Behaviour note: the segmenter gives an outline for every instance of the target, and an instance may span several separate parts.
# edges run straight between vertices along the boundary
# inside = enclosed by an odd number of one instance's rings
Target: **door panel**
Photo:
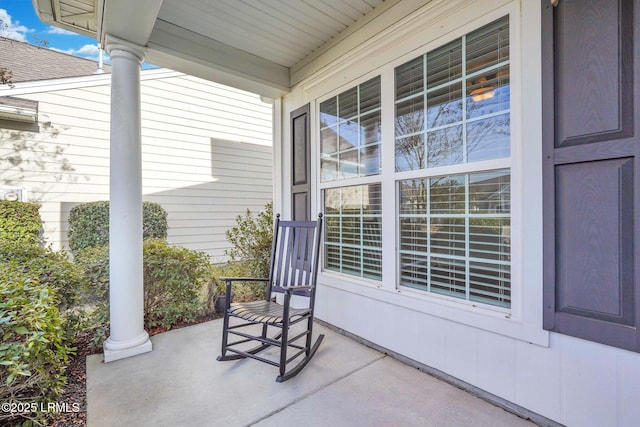
[[[554,35],[556,110],[556,147],[610,140],[631,135],[633,125],[632,90],[632,50],[633,30],[632,19],[633,13],[632,1],[614,0],[562,0],[554,11]]]

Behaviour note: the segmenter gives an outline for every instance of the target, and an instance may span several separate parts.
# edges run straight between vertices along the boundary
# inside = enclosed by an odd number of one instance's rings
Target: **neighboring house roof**
[[[0,36],[0,68],[5,68],[11,71],[12,75],[11,79],[12,83],[85,76],[95,74],[97,69],[97,62],[88,59],[76,57],[68,54],[10,39]],[[110,72],[110,66],[104,66],[104,72]]]

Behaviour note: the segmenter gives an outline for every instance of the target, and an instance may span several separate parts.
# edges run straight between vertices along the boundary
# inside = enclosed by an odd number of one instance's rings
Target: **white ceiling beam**
[[[226,71],[221,68],[215,68],[209,64],[202,63],[202,61],[181,58],[170,52],[166,52],[149,49],[146,56],[149,63],[161,63],[163,67],[207,80],[253,93],[267,98],[276,99],[287,93],[289,89],[275,86],[273,83],[267,83],[258,79],[251,78]]]
[[[288,92],[290,87],[289,74],[289,68],[185,29],[162,20],[158,19],[147,46],[149,50],[147,57],[148,62],[154,63],[154,58],[163,65],[185,73],[197,75],[204,78],[215,76],[225,80],[218,82],[271,97]],[[189,63],[193,63],[193,69],[176,67],[185,67]],[[207,66],[211,71],[204,71]]]
[[[125,40],[140,46],[146,46],[152,32],[163,0],[98,0],[97,18],[98,24],[98,39],[103,44],[107,33],[118,38]]]

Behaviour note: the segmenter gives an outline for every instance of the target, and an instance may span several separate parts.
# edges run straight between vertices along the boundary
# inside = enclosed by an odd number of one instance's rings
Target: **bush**
[[[36,410],[41,403],[54,400],[61,392],[66,382],[65,371],[72,349],[67,346],[67,336],[65,332],[65,321],[59,309],[59,294],[55,287],[41,281],[40,274],[32,270],[26,270],[15,261],[0,263],[0,276],[4,283],[0,288],[0,361],[0,373],[0,402],[19,402],[25,406],[29,404],[33,410],[18,414],[12,414],[6,411],[0,412],[0,424],[4,421],[20,419],[31,419],[42,423],[44,414]]]
[[[55,289],[59,296],[59,310],[64,311],[76,306],[79,300],[79,294],[86,289],[86,282],[81,270],[69,260],[68,255],[64,252],[55,252],[48,248],[44,248],[20,241],[16,242],[0,241],[0,264],[12,262],[18,265],[22,271],[44,285]]]
[[[143,202],[143,239],[161,239],[166,240],[168,227],[167,217],[167,213],[160,204],[151,202]]]
[[[273,206],[271,202],[264,206],[266,207],[255,218],[248,208],[245,215],[238,215],[236,218],[236,226],[226,231],[226,238],[233,247],[225,251],[232,263],[237,262],[243,263],[246,267],[250,276],[264,278],[268,277],[273,233]]]
[[[82,326],[82,318],[75,309],[79,300],[78,295],[85,287],[86,283],[80,269],[71,262],[65,252],[55,252],[41,245],[41,222],[37,205],[17,202],[1,203],[0,234],[0,351],[0,402],[18,403],[26,410],[19,413],[0,412],[0,424],[7,420],[13,423],[31,422],[41,424],[46,423],[46,414],[38,410],[40,404],[52,401],[60,394],[66,381],[65,372],[72,349],[68,346]]]
[[[191,322],[200,314],[205,303],[204,298],[209,294],[208,289],[212,284],[211,275],[211,266],[208,255],[204,253],[168,245],[165,241],[154,239],[144,243],[144,289],[145,320],[148,327],[159,325],[167,329],[179,322]]]
[[[108,245],[88,248],[83,250],[74,257],[74,262],[76,266],[80,268],[87,283],[87,288],[88,292],[85,295],[85,302],[105,301],[108,299],[109,287],[109,250]]]
[[[36,204],[23,202],[11,201],[0,201],[0,240],[15,242],[23,242],[35,245],[41,245],[42,241],[42,223],[39,212],[40,206]]]
[[[85,329],[91,333],[91,345],[95,347],[99,346],[106,340],[109,326],[109,311],[108,307],[109,297],[109,255],[108,246],[99,246],[81,250],[74,258],[74,262],[81,270],[87,282],[87,292],[83,295],[88,319]]]
[[[70,211],[68,236],[70,248],[74,256],[82,250],[87,248],[107,245],[109,241],[109,201],[98,201],[83,204],[75,207]],[[143,239],[166,239],[168,227],[167,220],[167,213],[159,204],[150,202],[143,202]]]
[[[101,246],[108,244],[109,232],[109,201],[98,201],[79,205],[71,209],[69,216],[68,223],[69,227],[68,232],[69,246],[74,256],[81,250],[92,247]]]
[[[208,257],[205,253],[168,245],[164,240],[151,239],[144,242],[144,298],[145,328],[160,326],[168,329],[178,323],[193,321],[204,309],[208,308],[213,290],[212,272]],[[75,262],[82,269],[90,284],[94,298],[95,309],[91,326],[94,331],[93,345],[99,345],[105,340],[108,326],[109,251],[107,246],[84,249],[75,258]]]

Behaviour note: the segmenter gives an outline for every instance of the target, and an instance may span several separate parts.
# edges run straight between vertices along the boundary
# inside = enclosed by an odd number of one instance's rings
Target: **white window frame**
[[[340,185],[358,185],[381,181],[383,198],[382,219],[382,283],[329,271],[320,271],[319,284],[420,312],[544,346],[549,346],[549,334],[541,329],[541,224],[541,209],[525,210],[523,205],[525,192],[528,199],[538,200],[536,207],[540,206],[542,197],[541,180],[541,131],[539,49],[540,23],[534,19],[539,17],[540,5],[517,1],[481,0],[465,7],[459,7],[438,17],[438,26],[414,25],[409,29],[397,27],[394,41],[388,37],[388,44],[405,53],[390,61],[383,55],[379,58],[377,68],[368,67],[376,58],[358,64],[355,59],[349,63],[354,68],[338,67],[329,75],[303,82],[301,86],[312,102],[313,138],[319,142],[319,103],[377,75],[381,75],[382,128],[381,163],[382,173],[378,175],[341,180]],[[504,16],[509,15],[510,36],[511,136],[511,158],[477,162],[477,170],[509,168],[511,172],[511,283],[511,308],[505,309],[398,286],[397,281],[396,233],[399,228],[396,185],[399,178],[424,177],[424,170],[396,173],[394,154],[394,71],[396,67]],[[315,170],[315,182],[314,201],[318,211],[323,209],[322,191],[329,183],[320,183],[319,172],[320,144],[314,144],[315,148],[312,158],[312,166]],[[457,167],[444,166],[433,170],[434,175],[458,173]],[[525,104],[521,101],[524,95],[535,98]],[[331,85],[331,81],[349,82],[336,87]],[[526,87],[522,85],[523,76],[529,79]],[[528,264],[522,261],[529,256]]]
[[[324,190],[328,189],[341,188],[374,184],[382,184],[382,173],[378,174],[345,178],[341,178],[330,181],[321,181],[321,161],[320,134],[321,130],[320,121],[320,106],[322,102],[335,97],[341,93],[379,76],[379,73],[372,72],[366,75],[353,82],[353,84],[336,89],[328,94],[315,100],[314,105],[312,118],[315,129],[315,141],[318,141],[315,152],[315,161],[312,157],[313,167],[317,170],[315,182],[318,189],[316,198],[320,211],[324,211]],[[335,275],[342,280],[354,280],[364,284],[376,286],[380,285],[381,281],[364,277],[324,269],[324,257],[320,263],[320,273],[326,275]],[[384,136],[384,99],[381,99],[381,122],[382,132],[380,145],[381,155],[380,164],[383,171],[384,153]],[[384,238],[382,241],[382,256],[384,259]],[[382,221],[382,230],[384,230],[384,212],[383,210]],[[382,280],[384,280],[384,266],[382,272]],[[384,188],[381,193],[384,200]],[[382,86],[382,76],[380,76],[381,84]]]
[[[466,162],[466,153],[464,153],[465,161],[451,165],[431,167],[426,166],[418,169],[395,172],[396,209],[395,216],[396,222],[395,235],[397,251],[395,262],[396,271],[395,282],[398,289],[405,292],[413,292],[424,293],[451,301],[464,302],[474,307],[478,306],[490,310],[494,310],[511,316],[511,303],[509,308],[468,300],[433,292],[429,290],[414,289],[410,287],[400,285],[400,261],[401,257],[400,250],[400,239],[399,184],[403,181],[413,179],[426,179],[444,176],[466,176],[477,173],[496,171],[509,169],[512,188],[514,183],[514,172],[512,167],[513,163],[514,152],[521,143],[513,136],[513,99],[508,111],[510,122],[510,153],[508,157],[497,158],[483,161]],[[400,66],[419,57],[452,41],[461,40],[463,62],[461,63],[462,71],[459,79],[465,88],[464,83],[467,79],[466,71],[464,66],[466,62],[465,53],[465,36],[474,31],[474,28],[460,36],[426,50],[418,55],[410,56],[406,61],[394,62],[394,77],[396,67]],[[512,15],[508,15],[510,28],[509,33],[510,48],[513,40],[511,32]],[[463,107],[462,118],[459,125],[464,125],[469,120],[465,115],[465,108]],[[509,217],[512,228],[514,211],[512,207]],[[427,113],[424,109],[425,119],[425,128],[423,132],[427,131],[426,117]],[[467,288],[469,288],[469,273],[467,269]],[[426,93],[427,82],[425,73],[424,89]],[[511,245],[510,255],[513,260],[513,245]],[[494,21],[490,21],[476,27],[479,28]],[[511,54],[509,60],[510,74],[511,79]],[[466,141],[467,135],[465,131],[462,139]],[[501,115],[506,112],[502,111],[492,115]],[[396,139],[394,134],[393,145],[394,150]],[[469,237],[467,233],[465,242],[468,242]],[[468,221],[469,217],[468,211],[465,215]],[[511,263],[511,275],[513,271],[513,263]],[[513,286],[510,286],[510,292],[513,293]],[[493,67],[499,67],[499,63]],[[394,112],[396,105],[394,101]],[[481,119],[488,117],[484,115]],[[510,284],[514,283],[512,278]],[[427,288],[431,288],[430,283]]]

